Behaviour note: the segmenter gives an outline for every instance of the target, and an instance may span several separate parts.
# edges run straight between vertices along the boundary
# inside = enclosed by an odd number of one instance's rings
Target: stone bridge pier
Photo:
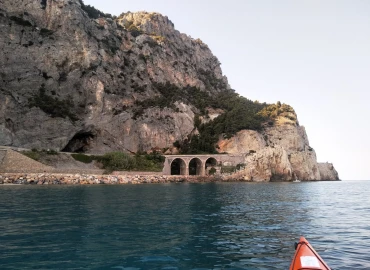
[[[163,171],[163,175],[182,175],[186,176],[191,175],[205,176],[209,170],[209,169],[224,166],[235,166],[240,163],[244,163],[244,155],[234,155],[222,154],[220,155],[165,155],[165,161]]]

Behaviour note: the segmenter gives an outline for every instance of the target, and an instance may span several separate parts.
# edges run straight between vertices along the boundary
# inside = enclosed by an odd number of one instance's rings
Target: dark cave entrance
[[[91,132],[79,132],[72,138],[62,151],[63,152],[83,153],[88,151],[90,149],[95,138],[95,134]]]
[[[47,4],[47,0],[41,0],[41,7],[42,9],[46,9]]]

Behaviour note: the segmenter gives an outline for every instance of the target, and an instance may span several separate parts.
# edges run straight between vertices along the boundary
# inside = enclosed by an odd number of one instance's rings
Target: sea
[[[370,181],[341,181],[337,182],[263,183],[196,183],[124,185],[68,186],[12,186],[0,185],[0,269],[101,269],[124,270],[154,269],[169,270],[186,269],[197,270],[220,269],[289,269],[294,252],[294,244],[303,235],[332,269],[370,269]]]

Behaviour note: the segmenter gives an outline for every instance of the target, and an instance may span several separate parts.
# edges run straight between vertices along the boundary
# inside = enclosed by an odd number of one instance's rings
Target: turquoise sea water
[[[176,270],[181,269],[288,269],[294,252],[294,242],[303,234],[329,265],[335,269],[370,269],[370,182],[344,181],[340,182],[296,183],[230,183],[94,186],[0,186],[0,269],[123,269],[127,270],[148,269]]]

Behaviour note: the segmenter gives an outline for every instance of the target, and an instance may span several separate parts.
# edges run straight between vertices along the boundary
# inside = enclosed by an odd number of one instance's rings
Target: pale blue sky
[[[219,59],[224,74],[228,77],[231,87],[240,94],[252,100],[273,103],[279,101],[292,105],[297,113],[300,124],[305,126],[311,146],[315,149],[320,162],[333,162],[342,180],[370,180],[370,131],[368,119],[370,112],[370,1],[364,0],[278,0],[230,0],[226,1],[212,0],[189,0],[185,1],[155,0],[115,0],[84,0],[85,4],[90,4],[104,12],[114,15],[129,11],[155,11],[167,16],[175,25],[176,29],[194,38],[199,38],[205,42]]]

